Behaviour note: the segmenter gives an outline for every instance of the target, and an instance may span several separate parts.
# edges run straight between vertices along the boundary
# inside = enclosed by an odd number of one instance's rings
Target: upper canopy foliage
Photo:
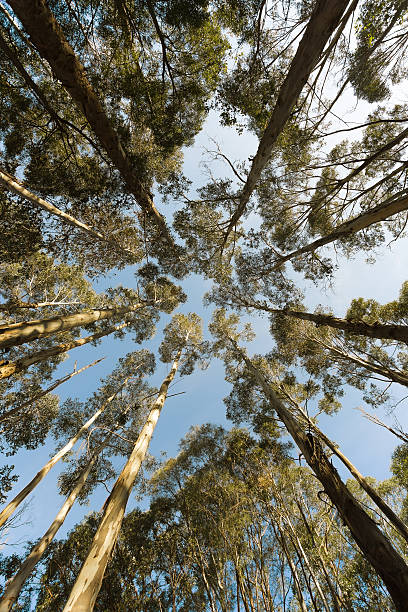
[[[392,461],[393,478],[380,484],[363,477],[318,427],[319,414],[337,415],[355,389],[373,407],[394,405],[394,389],[408,386],[408,282],[381,301],[358,295],[338,313],[323,304],[310,306],[310,280],[323,299],[343,262],[363,252],[372,264],[382,245],[405,238],[408,206],[408,102],[405,98],[408,0],[35,0],[0,0],[0,343],[0,449],[10,455],[48,443],[51,433],[59,449],[106,403],[98,424],[81,432],[81,452],[68,454],[59,481],[61,494],[71,495],[89,464],[89,476],[77,499],[85,502],[101,484],[110,486],[140,441],[138,436],[157,397],[164,399],[175,374],[188,375],[213,359],[221,360],[230,390],[226,397],[227,417],[248,430],[203,426],[188,433],[176,458],[148,465],[158,468],[149,482],[139,477],[140,492],[150,494],[150,508],[128,514],[96,606],[101,610],[234,610],[242,604],[246,610],[392,610],[408,599],[407,535],[399,517],[407,517],[407,435],[394,428],[400,439]],[[29,610],[34,591],[38,610],[62,610],[100,521],[94,513],[64,540],[51,545],[33,579],[12,609]],[[57,367],[72,349],[101,343],[118,362],[96,391],[85,383],[88,399],[69,397],[63,402],[49,391],[81,372],[77,368],[48,387]],[[237,132],[243,144],[231,159],[221,142],[212,142],[205,167],[192,177],[183,175],[197,136],[205,137],[206,121]],[[206,306],[216,307],[207,333],[198,314],[184,311],[194,273],[202,278]],[[154,350],[169,372],[159,391],[142,378],[154,374],[155,358],[146,347],[157,328],[164,331]],[[271,336],[255,334],[247,319],[267,314]],[[330,457],[338,456],[356,478],[346,488]],[[7,581],[24,564],[16,555],[0,562]],[[0,468],[0,481],[6,494],[16,478],[8,465]],[[126,336],[143,347],[124,356],[119,341]],[[124,269],[129,286],[118,286],[113,276]],[[243,345],[257,340],[255,357]],[[293,440],[302,453],[296,466]],[[247,151],[251,137],[257,144]]]

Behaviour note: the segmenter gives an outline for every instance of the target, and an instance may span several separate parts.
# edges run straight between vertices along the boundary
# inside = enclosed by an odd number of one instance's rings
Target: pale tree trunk
[[[146,422],[137,440],[129,458],[114,486],[106,503],[102,519],[94,538],[90,549],[66,604],[63,612],[92,612],[100,589],[105,570],[118,536],[131,490],[144,458],[167,395],[168,389],[177,371],[181,354],[180,349],[169,373],[160,388],[158,396],[153,405]]]
[[[294,492],[295,498],[295,502],[300,512],[303,522],[312,541],[314,549],[314,553],[317,557],[321,568],[330,591],[335,612],[341,612],[346,609],[344,602],[341,599],[336,589],[326,568],[324,560],[320,552],[320,548],[317,544],[313,531],[303,511],[301,504],[296,496],[295,490]]]
[[[8,419],[13,416],[19,412],[23,409],[28,407],[46,395],[51,392],[57,387],[71,379],[73,377],[81,373],[90,367],[91,367],[102,361],[104,358],[96,360],[93,363],[89,364],[78,370],[74,368],[74,371],[67,375],[61,378],[56,381],[46,389],[45,389],[22,404],[0,415],[0,423]]]
[[[245,210],[246,206],[263,170],[268,162],[274,146],[285,125],[302,90],[321,55],[327,42],[341,21],[344,12],[349,4],[349,0],[318,0],[288,71],[287,75],[281,87],[273,112],[259,144],[257,152],[253,159],[251,168],[242,192],[237,209],[233,215],[227,230],[226,237],[233,230]],[[346,25],[343,21],[342,28]]]
[[[51,317],[52,318],[41,319],[21,322],[13,324],[0,326],[0,348],[7,348],[24,344],[36,339],[44,337],[64,331],[85,326],[98,321],[109,319],[116,316],[121,316],[144,307],[146,304],[140,303],[134,306],[102,309],[94,309],[77,313]]]
[[[408,344],[408,326],[404,325],[373,323],[373,324],[367,323],[363,321],[353,321],[346,319],[336,317],[332,315],[321,313],[312,313],[300,311],[295,311],[287,309],[278,309],[269,307],[266,303],[261,304],[256,302],[251,302],[240,296],[234,296],[243,304],[254,309],[312,322],[317,326],[326,326],[344,331],[352,335],[360,335],[372,338],[399,341]]]
[[[45,361],[51,358],[64,353],[70,350],[84,345],[111,334],[124,328],[130,325],[130,323],[122,323],[122,324],[108,328],[107,330],[93,334],[89,336],[65,343],[58,344],[31,354],[13,362],[3,360],[3,363],[0,362],[0,380],[6,378],[23,371],[32,365]]]
[[[80,230],[94,240],[102,241],[107,244],[116,251],[121,252],[128,256],[134,257],[135,254],[121,247],[117,242],[106,237],[102,234],[94,230],[71,215],[66,213],[47,201],[31,192],[22,185],[16,178],[9,174],[3,169],[0,168],[0,182],[9,190],[28,201],[35,206],[58,218],[61,222],[66,223]]]
[[[292,524],[285,504],[284,503],[283,498],[275,487],[275,495],[279,500],[283,510],[283,514],[282,516],[283,520],[288,526],[296,543],[296,546],[299,552],[303,559],[307,569],[315,584],[318,593],[322,601],[323,605],[327,612],[331,612],[330,608],[319,581],[311,565],[304,549],[298,537],[295,529]]]
[[[85,484],[90,472],[100,453],[107,443],[111,436],[108,436],[108,439],[104,441],[95,452],[88,464],[82,471],[79,476],[76,484],[72,491],[69,495],[50,526],[46,532],[39,541],[32,549],[18,571],[8,583],[0,600],[0,612],[8,612],[16,601],[25,582],[29,577],[32,572],[65,520],[65,519]]]
[[[275,536],[278,541],[285,556],[289,565],[293,579],[295,587],[295,591],[298,602],[302,612],[308,612],[302,592],[300,580],[290,552],[287,547],[284,534],[281,530],[277,522],[273,521],[272,526]]]
[[[375,522],[365,511],[343,482],[337,471],[327,458],[317,437],[305,432],[296,419],[277,396],[261,372],[254,366],[252,362],[238,346],[234,340],[230,339],[237,352],[247,365],[262,388],[271,406],[294,440],[317,478],[322,484],[326,493],[331,501],[336,507],[341,517],[364,556],[382,579],[398,611],[403,612],[408,611],[408,568],[403,559],[392,546],[386,537],[377,526]]]
[[[169,245],[173,245],[173,241],[163,217],[157,210],[147,189],[140,181],[131,162],[122,146],[118,135],[107,116],[106,111],[88,80],[83,66],[76,56],[45,0],[8,0],[8,4],[12,7],[41,56],[50,64],[54,74],[60,81],[85,117],[114,166],[118,169],[129,191],[133,194],[141,208],[158,228],[164,239],[168,241]]]
[[[286,255],[279,257],[273,269],[279,268],[286,262],[300,256],[314,251],[320,247],[338,240],[358,232],[374,224],[385,220],[403,211],[408,210],[408,195],[397,199],[394,197],[387,200],[376,207],[366,212],[361,213],[360,215],[341,224],[328,234]]]
[[[46,463],[36,475],[4,509],[0,514],[0,528],[15,511],[22,502],[35,488],[43,479],[57,462],[71,450],[76,443],[81,437],[91,426],[106,408],[120,392],[126,384],[130,377],[127,377],[117,391],[109,397],[87,422],[81,427],[74,437],[70,439],[68,443]]]

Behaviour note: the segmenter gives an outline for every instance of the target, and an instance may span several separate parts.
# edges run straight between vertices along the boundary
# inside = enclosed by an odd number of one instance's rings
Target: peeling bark
[[[271,407],[283,423],[304,456],[308,464],[318,479],[322,483],[325,492],[338,511],[342,519],[349,529],[353,538],[364,556],[382,579],[398,611],[403,612],[408,612],[408,568],[403,559],[392,546],[389,541],[377,526],[375,522],[363,509],[359,503],[342,481],[337,471],[327,458],[318,438],[310,433],[305,433],[297,420],[285,406],[275,393],[262,374],[240,348],[234,340],[230,339],[233,346],[258,381],[270,403]]]

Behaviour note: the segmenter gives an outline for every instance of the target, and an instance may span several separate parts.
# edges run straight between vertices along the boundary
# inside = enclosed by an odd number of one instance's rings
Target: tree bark
[[[339,24],[350,0],[318,0],[291,64],[289,70],[280,90],[274,110],[259,144],[257,152],[253,159],[251,168],[241,195],[237,209],[233,215],[227,230],[226,237],[231,232],[244,212],[247,204],[259,178],[270,157],[273,147],[282,131],[303,88],[309,76],[319,59],[329,38]]]
[[[88,464],[81,473],[74,488],[66,500],[50,526],[38,543],[34,546],[16,574],[8,583],[0,600],[0,612],[9,612],[18,597],[22,587],[32,572],[65,520],[77,497],[85,484],[91,470],[99,454],[106,442],[103,443],[95,453]]]
[[[130,323],[123,323],[119,325],[111,327],[104,331],[96,333],[86,337],[66,343],[62,343],[26,356],[13,362],[9,362],[5,361],[0,367],[0,380],[11,376],[25,370],[30,366],[39,363],[57,355],[62,354],[70,350],[84,345],[127,327]]]
[[[408,344],[408,326],[402,325],[376,323],[372,324],[361,321],[353,321],[336,317],[332,315],[320,313],[312,313],[300,311],[295,311],[287,309],[275,309],[263,304],[248,301],[240,295],[238,299],[241,303],[251,308],[268,312],[275,314],[279,314],[315,323],[316,327],[323,326],[327,326],[338,329],[353,335],[360,335],[379,339],[399,341]]]
[[[67,381],[103,360],[105,358],[100,358],[92,363],[85,366],[78,370],[74,369],[74,371],[67,375],[61,378],[56,381],[46,389],[42,391],[22,404],[0,415],[0,423],[15,415],[23,409],[31,405],[52,391],[57,387]]]
[[[300,580],[295,566],[293,562],[291,554],[287,547],[284,534],[281,529],[278,523],[273,522],[272,526],[275,536],[279,543],[288,562],[293,579],[295,587],[295,591],[297,600],[302,612],[308,612],[307,609],[302,592]]]
[[[385,220],[403,211],[408,210],[408,195],[397,199],[393,198],[387,200],[376,207],[360,215],[341,224],[330,233],[290,253],[279,258],[272,269],[280,268],[286,262],[300,256],[314,251],[320,247],[360,231],[374,224]]]
[[[40,54],[50,65],[54,74],[61,82],[86,118],[93,131],[113,164],[119,171],[127,187],[148,217],[154,222],[165,239],[173,246],[173,241],[163,217],[157,210],[148,191],[135,174],[131,162],[123,148],[118,135],[112,126],[103,106],[87,78],[84,67],[76,56],[45,0],[8,0],[8,2],[23,25],[32,42]]]
[[[121,247],[117,242],[106,237],[102,234],[94,230],[71,215],[61,210],[49,202],[31,192],[22,185],[16,178],[9,174],[3,169],[0,168],[0,181],[8,190],[25,199],[35,206],[58,218],[60,221],[78,229],[92,238],[107,244],[116,251],[122,252],[134,258],[135,254]]]
[[[408,568],[403,559],[393,547],[374,521],[363,509],[343,482],[337,471],[327,458],[317,437],[309,433],[305,433],[296,419],[277,396],[262,374],[240,348],[234,340],[230,339],[232,345],[251,371],[262,388],[272,408],[283,423],[304,456],[308,464],[318,479],[322,483],[325,492],[336,508],[362,553],[382,579],[398,611],[403,612],[408,612]]]
[[[0,326],[0,348],[7,348],[20,345],[31,341],[40,338],[71,329],[85,326],[98,321],[109,319],[116,316],[121,316],[139,309],[145,306],[145,304],[140,303],[135,306],[103,309],[95,309],[72,314],[57,316],[46,319],[40,319],[21,322],[9,325],[4,325]]]
[[[101,407],[79,430],[74,437],[70,439],[68,443],[46,463],[36,475],[4,509],[0,514],[0,529],[4,524],[17,508],[43,479],[57,462],[70,451],[83,434],[87,431],[105,409],[113,400],[124,387],[130,377],[127,377],[119,389],[106,400]]]
[[[362,358],[356,357],[333,346],[326,345],[316,340],[317,344],[321,345],[329,351],[339,363],[348,361],[357,365],[373,373],[384,377],[393,382],[395,382],[408,387],[408,376],[395,370],[390,369],[383,366],[377,365]]]
[[[119,533],[130,493],[148,448],[154,430],[158,420],[166,398],[169,386],[177,371],[181,354],[180,350],[169,373],[161,386],[157,397],[129,458],[114,486],[105,506],[104,513],[88,554],[65,606],[63,612],[92,612],[99,592],[106,567]]]

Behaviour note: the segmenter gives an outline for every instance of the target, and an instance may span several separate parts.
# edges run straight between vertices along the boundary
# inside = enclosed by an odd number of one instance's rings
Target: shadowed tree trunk
[[[392,546],[389,541],[377,526],[375,522],[363,509],[341,479],[337,471],[327,458],[317,437],[304,431],[296,419],[280,400],[259,370],[238,346],[236,342],[230,338],[232,345],[254,375],[264,392],[272,408],[283,423],[302,453],[315,475],[322,484],[327,495],[336,508],[362,553],[382,579],[398,611],[403,612],[408,612],[408,568],[403,559]]]
[[[168,375],[161,385],[158,396],[153,405],[146,422],[138,438],[131,454],[127,462],[115,484],[107,501],[101,522],[93,540],[90,549],[66,604],[63,612],[92,612],[100,589],[105,570],[120,530],[127,503],[131,490],[144,458],[167,395],[168,389],[177,371],[181,354],[180,349]]]
[[[252,302],[240,296],[235,295],[236,299],[242,304],[250,308],[263,311],[286,316],[312,322],[317,326],[327,326],[338,329],[353,335],[360,335],[379,339],[399,341],[408,344],[408,326],[402,325],[376,323],[372,324],[361,321],[355,321],[339,318],[332,315],[321,313],[312,313],[300,311],[295,311],[287,309],[275,309],[270,307],[265,303]]]
[[[408,209],[408,195],[397,199],[393,197],[374,208],[358,216],[343,223],[328,234],[286,255],[280,256],[273,268],[280,268],[285,262],[300,256],[314,251],[320,247],[358,232],[374,224],[385,220],[399,213]]]

